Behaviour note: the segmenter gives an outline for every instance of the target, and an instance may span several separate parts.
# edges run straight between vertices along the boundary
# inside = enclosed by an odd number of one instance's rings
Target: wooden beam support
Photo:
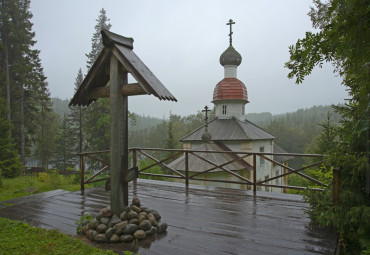
[[[133,84],[128,84],[123,86],[122,89],[122,95],[127,96],[143,95],[147,94],[145,90],[137,83],[131,83]],[[108,98],[110,97],[110,86],[105,86],[107,87],[101,87],[93,89],[89,94],[89,99]]]
[[[124,177],[128,170],[128,149],[127,136],[128,122],[127,124],[128,107],[127,96],[122,96],[122,88],[127,82],[127,73],[124,73],[116,57],[112,55],[110,61],[110,106],[111,134],[110,149],[111,153],[110,158],[110,164],[111,168],[110,175],[111,188],[110,193],[110,203],[113,214],[119,216],[128,200],[128,196],[127,183],[124,183]]]

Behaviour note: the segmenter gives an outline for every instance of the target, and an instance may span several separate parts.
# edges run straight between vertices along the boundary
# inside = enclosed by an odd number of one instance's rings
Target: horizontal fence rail
[[[177,149],[145,148],[129,148],[129,159],[131,167],[137,167],[142,160],[149,162],[148,164],[138,169],[138,174],[143,177],[148,177],[178,180],[183,180],[188,187],[190,181],[197,181],[246,185],[252,188],[255,193],[258,186],[284,189],[284,193],[288,189],[303,190],[309,187],[288,186],[286,182],[278,184],[268,183],[274,180],[286,180],[287,176],[292,175],[297,175],[323,188],[309,188],[318,191],[322,191],[326,184],[301,172],[304,170],[324,164],[324,159],[325,155],[317,154],[285,153],[250,152],[240,151],[205,151],[199,150]],[[98,178],[98,176],[110,169],[110,164],[106,159],[102,159],[99,155],[104,154],[109,154],[109,150],[104,151],[90,152],[85,152],[79,153],[80,159],[81,189],[83,192],[85,184],[108,180],[110,177]],[[313,158],[323,158],[320,161],[295,169],[273,159],[274,156],[300,157]],[[258,158],[280,167],[285,170],[280,174],[257,180],[258,172],[257,160]],[[246,168],[250,174],[250,178],[243,176],[235,171],[228,169],[227,166],[235,162],[242,162],[248,165]],[[85,171],[86,157],[90,160],[99,162],[102,167],[99,169],[95,169],[94,173],[89,178],[85,179]],[[190,156],[204,162],[211,167],[207,169],[200,171],[196,169],[190,169],[189,158]],[[226,162],[218,163],[206,158],[209,153],[216,154],[224,154],[234,157]],[[217,172],[215,171],[224,173],[229,176],[233,176],[235,180],[219,179],[210,178],[205,175]],[[183,157],[184,163],[184,169],[175,169],[171,166],[170,162],[180,157]],[[154,168],[161,169],[161,173],[157,173],[147,172]],[[248,158],[252,164],[247,163]]]

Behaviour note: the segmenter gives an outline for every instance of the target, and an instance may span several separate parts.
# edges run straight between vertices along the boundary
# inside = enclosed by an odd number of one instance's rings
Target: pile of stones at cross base
[[[113,214],[110,208],[101,209],[99,214],[91,221],[82,227],[82,231],[88,238],[90,240],[103,243],[108,243],[131,242],[134,240],[142,240],[149,236],[165,233],[167,228],[167,224],[161,221],[161,216],[156,210],[152,210],[142,206],[138,197],[134,197],[130,207],[126,206],[120,214],[119,217]]]

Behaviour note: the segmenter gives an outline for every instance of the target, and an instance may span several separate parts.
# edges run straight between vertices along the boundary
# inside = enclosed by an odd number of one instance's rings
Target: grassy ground
[[[58,189],[63,189],[69,191],[76,191],[80,189],[80,175],[74,175],[66,176],[60,175],[54,172],[49,172],[47,173],[40,173],[34,176],[21,176],[14,178],[2,178],[2,185],[0,188],[0,201],[2,201],[10,199],[24,196],[37,193]],[[94,183],[94,185],[90,184],[85,186],[85,188],[101,185],[103,183]]]
[[[82,241],[65,234],[60,233],[54,230],[47,230],[30,226],[22,222],[10,220],[4,218],[0,218],[0,254],[9,254],[13,255],[20,254],[61,254],[117,254],[115,252],[102,250],[86,245]]]

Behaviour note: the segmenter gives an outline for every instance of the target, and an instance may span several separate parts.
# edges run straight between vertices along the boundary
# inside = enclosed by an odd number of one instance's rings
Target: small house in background
[[[224,68],[224,79],[219,82],[215,87],[213,94],[213,101],[215,114],[215,118],[184,137],[180,140],[183,144],[184,149],[211,151],[232,151],[253,152],[276,153],[287,153],[275,143],[275,137],[256,125],[246,119],[245,105],[249,103],[247,89],[244,83],[237,78],[237,68],[241,64],[242,58],[232,45],[232,36],[231,25],[235,23],[231,19],[228,24],[230,27],[230,46],[220,55],[220,63]],[[257,173],[256,177],[257,181],[267,179],[284,173],[284,169],[280,166],[258,156],[256,161],[257,169]],[[253,157],[249,157],[235,161],[223,167],[251,180],[253,179]],[[213,167],[213,166],[202,160],[193,156],[189,156],[189,170],[191,175],[197,172],[202,172]],[[231,161],[238,154],[216,153],[203,153],[202,157],[220,165],[224,162]],[[238,178],[220,169],[202,174],[204,178],[217,180],[240,181]],[[189,183],[215,186],[248,189],[247,185],[207,181],[191,180]],[[185,170],[185,163],[184,156],[183,156],[170,163],[170,166],[179,170]],[[287,156],[275,156],[267,155],[266,157],[270,158],[282,164],[287,165],[288,160],[292,158]],[[287,178],[277,178],[265,184],[287,185]],[[274,188],[258,186],[257,190],[264,191],[283,192],[282,188]]]

